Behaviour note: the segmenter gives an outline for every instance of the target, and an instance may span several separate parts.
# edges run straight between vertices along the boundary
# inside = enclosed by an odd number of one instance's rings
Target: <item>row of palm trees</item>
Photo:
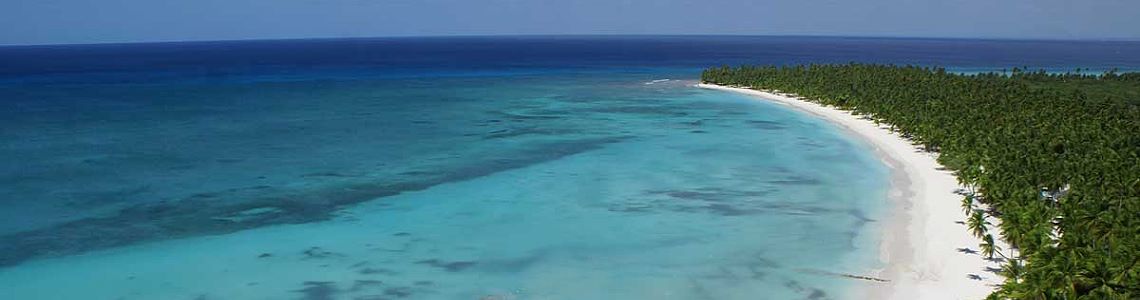
[[[970,189],[961,201],[969,230],[984,241],[979,245],[985,257],[1005,256],[1002,272],[1007,280],[991,297],[1022,299],[1140,299],[1140,98],[1140,73],[1109,72],[1102,74],[1028,72],[1020,69],[1000,73],[958,74],[931,67],[852,64],[830,65],[714,67],[702,72],[702,82],[780,91],[867,115],[939,154],[939,162],[956,172],[959,182]],[[995,245],[989,217],[1001,219],[998,233],[1012,249],[1002,249]]]

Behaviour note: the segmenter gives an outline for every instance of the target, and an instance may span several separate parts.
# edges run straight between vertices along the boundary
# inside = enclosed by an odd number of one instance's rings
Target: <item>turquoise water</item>
[[[882,264],[877,260],[880,227],[891,208],[886,198],[889,173],[864,142],[813,116],[745,96],[693,87],[701,69],[713,65],[870,62],[945,66],[960,72],[998,71],[1016,66],[1062,71],[1076,68],[1140,70],[1140,42],[1099,42],[775,37],[639,37],[416,38],[0,47],[0,285],[0,299],[843,299],[863,283],[836,274],[867,275]]]
[[[862,273],[875,266],[876,236],[867,224],[883,218],[887,172],[862,145],[830,125],[786,108],[729,93],[697,89],[691,80],[660,81],[652,75],[616,75],[608,77],[557,76],[314,83],[239,87],[243,92],[194,88],[202,98],[219,103],[209,120],[210,136],[181,135],[180,109],[163,106],[166,115],[132,131],[112,122],[88,130],[105,134],[99,147],[161,147],[169,158],[135,158],[128,154],[60,155],[53,145],[83,142],[78,136],[94,133],[67,131],[28,140],[42,149],[19,159],[60,166],[76,160],[115,165],[122,176],[91,175],[82,185],[59,185],[56,192],[76,194],[99,187],[127,197],[119,203],[77,203],[59,206],[29,200],[25,205],[64,213],[57,219],[19,222],[7,228],[53,225],[59,231],[76,218],[106,218],[106,226],[140,226],[121,214],[105,213],[153,198],[199,201],[186,209],[219,212],[219,206],[248,201],[250,208],[220,216],[193,216],[208,222],[234,224],[262,222],[292,213],[264,197],[340,198],[345,190],[386,190],[402,181],[406,189],[328,210],[327,215],[297,224],[273,224],[222,234],[133,242],[126,246],[34,259],[0,270],[8,294],[17,298],[172,299],[398,298],[469,299],[492,296],[514,299],[733,299],[765,295],[776,298],[840,295],[853,283],[818,271]],[[231,116],[225,107],[248,97],[277,99],[273,105]],[[265,136],[267,124],[242,122],[267,119],[276,128],[289,128],[289,143]],[[76,166],[55,171],[79,174],[96,166]],[[447,99],[422,109],[414,99]],[[122,93],[151,93],[136,87]],[[196,148],[195,137],[211,148]],[[152,226],[173,226],[148,219]],[[172,168],[166,172],[147,171],[160,167]],[[208,161],[185,167],[185,161]]]

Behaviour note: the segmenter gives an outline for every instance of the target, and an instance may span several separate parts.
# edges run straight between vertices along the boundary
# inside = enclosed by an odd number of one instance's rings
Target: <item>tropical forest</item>
[[[954,172],[963,188],[961,204],[965,228],[979,238],[980,255],[1004,262],[1000,273],[1006,280],[989,298],[994,299],[1140,299],[1140,73],[1094,73],[1078,70],[1066,73],[1013,69],[1000,72],[962,74],[935,67],[862,64],[716,67],[704,70],[701,79],[706,83],[778,92],[850,111],[880,123],[935,155],[941,164]],[[998,238],[1008,243],[1007,250],[993,243]]]

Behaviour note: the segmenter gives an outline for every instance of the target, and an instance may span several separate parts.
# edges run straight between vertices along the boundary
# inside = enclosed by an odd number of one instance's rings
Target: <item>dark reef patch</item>
[[[794,175],[783,179],[766,181],[769,183],[781,185],[819,185],[823,183],[820,179]]]
[[[726,281],[733,281],[733,282],[741,280],[741,277],[736,274],[733,270],[728,267],[724,266],[719,266],[716,271],[705,275],[702,275],[701,278],[706,279]]]
[[[63,204],[66,206],[76,208],[96,208],[114,204],[123,201],[123,199],[136,199],[144,196],[151,191],[151,186],[138,186],[134,187],[108,191],[98,192],[76,193],[70,195],[68,201]]]
[[[565,116],[553,115],[536,115],[518,114],[499,111],[489,112],[491,114],[501,116],[505,119],[518,122],[518,121],[539,120],[546,120],[561,119]]]
[[[756,253],[752,258],[752,260],[748,262],[747,266],[751,268],[753,267],[758,268],[764,268],[769,269],[774,268],[778,268],[782,267],[775,261],[765,257],[764,253]]]
[[[688,122],[681,122],[681,124],[691,126],[698,127],[703,125],[705,120],[706,119],[699,119],[694,121]]]
[[[655,190],[644,192],[650,195],[665,195],[673,198],[685,200],[695,200],[717,202],[738,199],[742,197],[761,197],[771,194],[771,191],[743,191],[731,190],[720,188],[706,187],[692,190]]]
[[[798,138],[796,144],[802,146],[811,148],[816,149],[822,149],[827,147],[827,146],[816,141],[810,139],[804,138]]]
[[[222,199],[188,197],[180,200],[140,204],[125,208],[112,215],[84,219],[49,227],[0,236],[0,267],[15,265],[33,258],[72,255],[94,250],[130,245],[135,243],[210,235],[219,235],[271,225],[308,223],[329,220],[336,216],[335,212],[348,205],[409,192],[422,190],[441,184],[466,180],[548,161],[600,148],[606,145],[624,140],[629,137],[605,137],[544,143],[519,152],[473,163],[419,178],[401,181],[360,179],[314,189],[298,190],[266,191],[239,194],[232,199],[224,193],[215,196]]]
[[[350,175],[336,172],[328,171],[326,172],[317,172],[306,174],[301,175],[301,177],[305,178],[310,177],[331,177],[335,178],[339,177],[343,178],[344,177],[355,177],[359,175]]]
[[[535,127],[529,127],[525,128],[503,129],[490,132],[481,137],[486,140],[493,139],[498,139],[509,138],[528,135],[541,135],[556,136],[577,133],[577,131],[560,129],[550,129]]]
[[[617,204],[611,205],[606,209],[611,212],[632,213],[648,213],[654,211],[654,206],[647,204],[627,204]]]
[[[358,271],[359,274],[368,275],[378,274],[385,275],[398,275],[399,273],[395,271],[387,269],[381,268],[366,267],[359,270]]]
[[[868,217],[866,215],[862,210],[856,209],[850,209],[849,211],[848,209],[848,214],[855,219],[856,219],[860,226],[866,223],[870,222],[874,222],[875,220]]]
[[[353,284],[350,289],[350,291],[360,291],[366,289],[375,288],[383,285],[383,282],[378,280],[355,280]]]
[[[478,265],[478,271],[488,272],[517,273],[525,271],[537,264],[548,259],[556,250],[549,248],[542,248],[532,251],[524,256],[514,258],[480,261]]]
[[[723,204],[711,204],[704,207],[706,211],[722,216],[741,216],[755,214],[759,211],[748,209],[743,209],[736,206]]]
[[[754,128],[762,129],[767,130],[778,130],[785,129],[788,127],[781,123],[773,121],[755,120],[749,120],[745,123]]]
[[[413,171],[407,171],[399,173],[398,174],[398,175],[403,176],[432,176],[439,175],[439,172],[435,171],[425,171],[415,170]]]
[[[428,265],[434,267],[443,269],[449,272],[457,272],[462,271],[471,267],[477,264],[477,262],[469,261],[461,261],[449,262],[443,261],[436,259],[430,259],[426,260],[417,261],[416,264],[421,264]]]
[[[383,295],[393,296],[399,298],[405,298],[411,296],[414,292],[413,288],[407,287],[393,287],[385,290]]]
[[[821,290],[813,287],[806,297],[806,299],[811,300],[818,300],[829,299],[824,291]]]
[[[670,116],[683,116],[688,114],[674,107],[663,106],[635,105],[637,106],[607,106],[594,108],[588,110],[589,112],[602,113],[632,114],[645,115]]]
[[[304,300],[332,300],[339,291],[334,282],[320,281],[307,281],[303,283],[304,288],[298,290],[294,290],[294,292],[301,293]]]
[[[336,253],[315,246],[302,251],[302,255],[307,259],[318,259],[332,257],[336,257],[343,256],[342,254]]]
[[[645,192],[649,199],[639,198],[630,199],[622,203],[612,203],[605,208],[610,212],[633,213],[674,212],[689,213],[703,213],[721,216],[739,216],[769,214],[777,214],[797,216],[838,215],[855,219],[856,226],[871,221],[858,210],[832,208],[808,204],[780,201],[769,197],[776,191],[771,189],[763,190],[735,190],[720,188],[707,187],[688,190],[651,190]],[[796,178],[796,180],[811,180]]]
[[[784,283],[784,286],[796,292],[804,295],[803,299],[810,300],[818,300],[829,299],[825,292],[817,288],[805,287],[798,282],[793,280],[789,280]]]

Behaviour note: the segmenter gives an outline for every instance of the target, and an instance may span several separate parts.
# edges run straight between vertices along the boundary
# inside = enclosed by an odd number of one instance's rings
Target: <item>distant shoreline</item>
[[[868,275],[889,281],[884,283],[869,282],[851,295],[856,299],[981,299],[992,292],[997,284],[1002,284],[1003,278],[991,272],[985,272],[985,268],[1000,268],[1001,264],[985,260],[981,255],[959,252],[959,248],[975,249],[981,241],[968,233],[964,225],[955,222],[965,219],[957,205],[962,197],[954,192],[960,188],[953,174],[938,164],[933,154],[921,151],[909,141],[870,120],[846,111],[806,101],[787,95],[771,92],[701,83],[700,88],[735,92],[749,95],[809,113],[833,123],[863,139],[874,147],[876,153],[891,170],[891,185],[889,196],[891,203],[891,217],[879,224],[881,233],[880,258],[887,266],[881,270],[868,270]],[[980,281],[970,275],[981,276]]]
[[[118,39],[101,41],[83,40],[48,42],[16,42],[0,43],[0,47],[45,47],[68,46],[93,46],[106,45],[113,46],[147,44],[178,44],[244,42],[287,42],[310,41],[357,41],[380,40],[403,40],[480,39],[568,39],[597,38],[622,39],[639,38],[774,38],[797,39],[837,39],[860,40],[916,40],[939,41],[986,41],[1009,42],[1087,42],[1120,43],[1140,43],[1140,38],[1111,36],[1091,38],[1053,37],[1042,36],[1034,37],[939,36],[871,35],[831,35],[793,34],[595,34],[585,33],[583,34],[456,34],[402,35],[332,35],[273,37],[226,38],[143,39],[139,40]]]

